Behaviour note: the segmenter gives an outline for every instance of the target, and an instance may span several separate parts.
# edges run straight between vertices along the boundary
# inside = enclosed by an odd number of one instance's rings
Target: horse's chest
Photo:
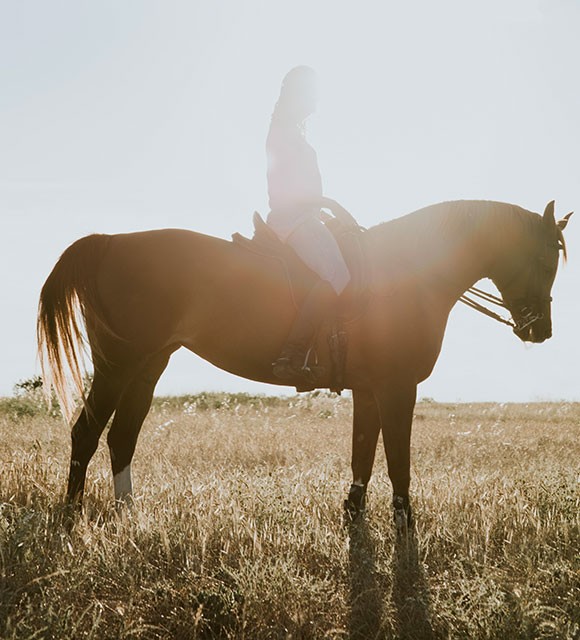
[[[356,370],[367,370],[371,377],[389,372],[401,371],[410,375],[418,381],[425,379],[431,372],[439,354],[445,327],[445,317],[437,310],[427,314],[423,305],[409,301],[403,302],[393,295],[392,299],[387,299],[377,308],[371,309],[367,317],[352,332],[349,340],[348,365]]]

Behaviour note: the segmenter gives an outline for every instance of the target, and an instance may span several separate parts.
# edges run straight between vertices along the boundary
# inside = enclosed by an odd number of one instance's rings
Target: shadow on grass
[[[349,524],[349,536],[350,540],[349,555],[350,588],[349,601],[350,606],[349,627],[349,636],[351,640],[365,640],[381,637],[383,604],[390,585],[385,583],[385,576],[380,576],[376,566],[376,543],[371,534],[365,520],[361,518]]]
[[[350,594],[349,636],[350,640],[380,640],[392,638],[403,640],[429,640],[437,637],[432,630],[429,591],[419,559],[417,544],[413,537],[396,541],[393,552],[391,571],[391,576],[377,567],[377,543],[364,520],[353,522],[349,527],[350,546],[349,551]]]
[[[398,626],[398,637],[402,640],[429,640],[436,637],[431,624],[431,610],[429,589],[419,557],[416,538],[413,535],[396,540],[392,563],[393,582],[392,595],[392,600],[395,607]]]

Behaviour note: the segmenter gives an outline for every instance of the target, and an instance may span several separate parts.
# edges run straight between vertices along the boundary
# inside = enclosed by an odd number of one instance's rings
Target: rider
[[[279,357],[273,364],[273,372],[276,377],[290,381],[310,376],[306,365],[307,353],[315,334],[325,317],[329,316],[350,279],[350,274],[334,236],[321,220],[321,207],[332,207],[341,221],[348,226],[358,226],[352,216],[333,201],[323,197],[321,178],[315,150],[306,140],[304,130],[306,118],[315,111],[317,103],[317,78],[313,69],[306,66],[298,66],[289,71],[283,81],[279,98],[275,106],[266,143],[268,188],[270,211],[266,221],[281,240],[292,248],[298,255],[320,278],[306,297]]]

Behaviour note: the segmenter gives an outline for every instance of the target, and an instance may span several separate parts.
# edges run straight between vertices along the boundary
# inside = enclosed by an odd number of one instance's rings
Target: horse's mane
[[[402,225],[413,223],[424,228],[426,232],[442,231],[448,229],[457,229],[464,226],[469,218],[480,221],[484,217],[501,225],[517,219],[526,230],[533,231],[539,215],[529,211],[517,205],[501,202],[482,200],[458,200],[456,201],[447,201],[427,206],[404,215],[400,217],[379,223],[369,229],[383,229],[387,227]]]
[[[439,203],[422,208],[398,218],[377,224],[369,229],[369,233],[393,238],[393,248],[407,251],[414,245],[421,244],[426,240],[431,244],[438,240],[449,242],[454,240],[460,242],[476,233],[490,227],[501,237],[502,233],[513,229],[514,224],[521,228],[522,237],[538,237],[542,230],[540,215],[513,204],[483,200],[460,200]],[[562,232],[558,230],[559,240],[562,245],[564,257],[566,253]]]

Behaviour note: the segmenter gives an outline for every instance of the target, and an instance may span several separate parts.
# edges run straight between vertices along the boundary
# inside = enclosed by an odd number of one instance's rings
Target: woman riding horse
[[[74,408],[73,391],[83,396],[83,344],[89,345],[95,376],[73,425],[67,499],[81,504],[87,468],[111,416],[113,420],[107,434],[116,500],[129,502],[132,495],[131,464],[141,427],[150,407],[156,384],[172,354],[183,346],[226,371],[260,382],[286,384],[308,375],[303,366],[311,341],[322,366],[314,387],[329,388],[332,357],[326,336],[315,333],[351,277],[333,238],[319,219],[320,207],[329,206],[341,220],[357,224],[332,201],[323,198],[315,152],[305,141],[301,126],[315,106],[313,71],[299,67],[287,75],[273,117],[267,146],[269,153],[270,226],[322,279],[310,292],[299,282],[293,284],[305,301],[296,318],[295,300],[284,265],[279,260],[225,240],[185,230],[169,229],[114,235],[96,234],[79,239],[62,254],[43,286],[39,302],[38,343],[46,393],[54,386],[65,415],[70,419]],[[556,223],[553,200],[540,216],[515,205],[490,201],[457,201],[437,204],[368,229],[360,238],[370,274],[368,305],[345,325],[349,345],[344,370],[344,388],[353,390],[352,483],[345,507],[355,516],[364,509],[379,433],[383,436],[398,530],[409,526],[410,440],[417,385],[429,377],[438,358],[451,308],[480,278],[491,278],[502,297],[495,299],[511,313],[514,332],[522,341],[540,343],[551,337],[551,292],[561,251],[565,255],[563,232],[571,213]]]
[[[304,121],[315,111],[317,102],[317,84],[314,70],[306,66],[299,66],[291,70],[284,78],[279,99],[275,106],[266,143],[268,166],[267,172],[270,212],[266,221],[281,240],[292,248],[309,268],[321,277],[310,292],[301,307],[281,354],[273,364],[273,373],[279,379],[294,382],[304,378],[311,382],[312,374],[306,363],[309,348],[321,323],[337,306],[338,297],[350,281],[350,274],[335,238],[319,217],[321,207],[332,206],[333,213],[340,215],[342,223],[348,226],[357,226],[356,221],[345,211],[332,205],[336,203],[322,196],[322,183],[315,150],[306,140],[304,133]]]

